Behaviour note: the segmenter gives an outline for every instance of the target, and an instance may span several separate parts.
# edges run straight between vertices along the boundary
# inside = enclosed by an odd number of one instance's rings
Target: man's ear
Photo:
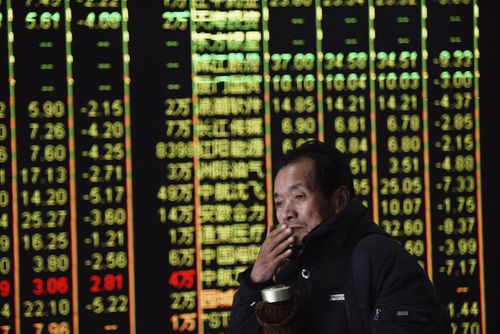
[[[346,208],[349,201],[350,196],[350,192],[347,186],[343,185],[341,185],[334,191],[333,198],[334,203],[335,207],[335,212],[336,214],[342,211]]]

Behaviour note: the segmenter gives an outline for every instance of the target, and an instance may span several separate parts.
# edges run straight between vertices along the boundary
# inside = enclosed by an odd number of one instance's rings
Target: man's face
[[[274,186],[274,199],[277,218],[280,224],[285,224],[293,230],[294,244],[300,244],[305,236],[315,227],[331,216],[335,213],[335,204],[332,195],[331,199],[325,198],[319,187],[315,182],[315,178],[314,161],[309,158],[303,158],[295,162],[291,163],[280,169],[275,179]]]

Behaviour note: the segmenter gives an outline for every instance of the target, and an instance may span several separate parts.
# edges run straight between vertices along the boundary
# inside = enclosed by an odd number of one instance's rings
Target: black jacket
[[[445,334],[450,332],[449,319],[446,312],[439,302],[428,276],[413,257],[402,248],[398,241],[390,237],[373,222],[368,209],[358,199],[353,199],[345,210],[316,227],[304,240],[302,249],[294,257],[282,265],[275,276],[276,282],[271,281],[263,284],[254,284],[250,279],[251,267],[239,275],[240,286],[234,298],[230,321],[230,334],[263,333],[255,315],[255,303],[260,300],[260,289],[275,283],[286,283],[294,288],[299,306],[300,322],[302,326],[300,333],[382,334],[389,333],[428,333]]]

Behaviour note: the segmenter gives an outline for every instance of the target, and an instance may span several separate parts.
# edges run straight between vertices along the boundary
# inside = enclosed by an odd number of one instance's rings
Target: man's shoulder
[[[384,231],[377,225],[374,222],[373,225],[363,233],[356,243],[355,248],[355,252],[361,252],[378,253],[388,251],[400,247],[400,243],[394,238],[389,235]]]
[[[370,233],[365,235],[359,239],[354,249],[352,262],[354,266],[385,266],[390,263],[402,258],[411,257],[407,251],[402,247],[399,241],[383,232],[381,233]],[[404,262],[414,262],[413,259],[405,259]]]

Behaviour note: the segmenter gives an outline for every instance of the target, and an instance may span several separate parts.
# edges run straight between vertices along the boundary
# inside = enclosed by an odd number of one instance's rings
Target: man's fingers
[[[260,250],[252,271],[252,279],[255,282],[261,282],[272,277],[277,269],[285,259],[289,257],[292,253],[290,248],[292,245],[294,240],[292,234],[292,230],[285,225],[280,225],[275,228],[268,228],[268,234]]]
[[[275,236],[281,233],[285,230],[287,226],[284,224],[280,224],[272,228],[271,231],[271,235],[274,236]]]
[[[261,253],[259,256],[264,263],[270,263],[274,262],[276,258],[278,258],[288,249],[293,245],[293,237],[289,236],[281,241],[280,243],[267,245],[270,247],[261,247]],[[283,261],[279,260],[277,261],[280,263]]]
[[[287,248],[289,249],[286,249],[282,252],[273,258],[272,263],[273,268],[274,266],[274,270],[278,270],[277,269],[292,253],[292,252],[291,248]]]
[[[270,228],[270,232],[267,237],[262,246],[260,252],[260,256],[266,261],[272,261],[275,257],[279,255],[289,247],[293,244],[292,230],[285,225],[280,223],[275,229]]]
[[[274,256],[277,256],[282,253],[288,249],[293,245],[293,240],[294,242],[293,236],[290,235],[284,239],[278,244],[275,246],[271,253],[274,253]]]
[[[279,248],[280,250],[279,252],[277,247],[273,252],[259,255],[254,265],[251,275],[252,280],[257,283],[265,281],[271,278],[274,274],[279,266],[290,256],[292,252],[291,248],[287,247],[283,248],[282,246],[286,243],[282,243]]]
[[[280,225],[276,228],[269,234],[267,240],[268,238],[271,243],[273,248],[277,245],[283,242],[288,237],[292,234],[292,230],[285,225],[281,224],[283,225]]]
[[[281,232],[276,234],[272,237],[266,239],[263,244],[258,255],[251,274],[251,278],[255,283],[263,282],[269,279],[273,276],[277,269],[292,253],[291,247],[294,240],[291,231],[287,232],[285,228]]]
[[[290,248],[288,248],[277,257],[277,259],[279,262],[278,266],[288,258],[292,253],[292,249]]]

